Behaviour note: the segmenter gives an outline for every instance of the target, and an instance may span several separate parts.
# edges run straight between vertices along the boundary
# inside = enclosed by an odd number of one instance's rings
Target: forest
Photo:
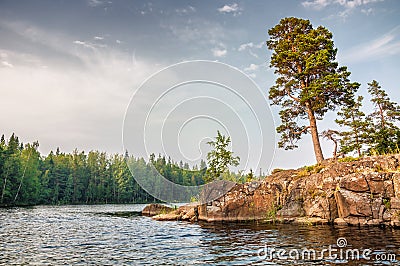
[[[46,156],[42,156],[38,150],[39,142],[23,144],[16,135],[12,134],[8,140],[2,135],[0,143],[0,206],[36,205],[41,204],[47,205],[68,204],[95,204],[118,203],[145,203],[158,201],[140,187],[129,170],[127,162],[135,171],[135,175],[140,175],[150,179],[159,172],[166,178],[175,183],[188,186],[203,184],[206,171],[206,163],[202,160],[201,165],[190,167],[187,163],[175,162],[169,158],[152,154],[147,162],[144,158],[135,158],[126,152],[124,155],[118,154],[109,155],[105,152],[93,151],[86,153],[76,149],[71,153],[64,153],[57,148],[56,152],[51,152]]]

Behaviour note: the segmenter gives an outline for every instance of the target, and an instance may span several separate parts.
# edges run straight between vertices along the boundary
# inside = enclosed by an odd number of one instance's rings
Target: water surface
[[[96,206],[61,206],[57,207],[41,206],[30,208],[18,208],[0,209],[0,265],[72,265],[242,265],[291,265],[295,264],[314,265],[328,265],[342,263],[349,265],[400,265],[398,260],[375,261],[377,257],[381,258],[393,254],[400,254],[400,230],[371,227],[364,228],[350,227],[275,225],[247,224],[193,224],[185,222],[160,222],[131,213],[141,211],[144,205],[98,205]],[[336,258],[325,256],[323,258],[295,257],[295,250],[301,252],[305,249],[314,250],[319,254],[330,246],[337,249]],[[359,249],[361,254],[356,258],[339,257],[339,250],[345,252],[350,249]],[[345,238],[348,244],[341,249],[337,245],[337,238]],[[292,256],[286,255],[281,256],[271,251],[273,249],[290,252]],[[367,249],[371,250],[370,257],[363,257],[361,253]]]

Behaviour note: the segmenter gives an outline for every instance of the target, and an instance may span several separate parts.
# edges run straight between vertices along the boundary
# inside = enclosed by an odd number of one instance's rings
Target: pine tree
[[[340,139],[339,138],[340,132],[335,130],[328,129],[328,130],[323,131],[321,134],[321,136],[332,141],[334,144],[334,148],[333,157],[336,161],[337,157],[338,149],[338,143]]]
[[[370,83],[368,83],[369,86],[368,91],[372,97],[371,101],[375,107],[374,112],[370,116],[373,121],[375,126],[380,129],[386,129],[395,128],[394,123],[400,119],[400,108],[397,103],[391,101],[389,97],[385,91],[384,91],[376,80],[374,80]]]
[[[369,150],[379,153],[386,153],[396,151],[398,151],[398,147],[400,143],[400,130],[395,123],[400,120],[400,108],[398,104],[391,101],[389,97],[376,80],[374,80],[369,84],[368,92],[372,95],[371,101],[375,108],[374,112],[370,114],[368,118],[371,120],[373,127],[371,127],[370,138],[371,149]]]
[[[317,120],[321,120],[327,111],[336,109],[344,100],[358,88],[359,83],[351,83],[348,79],[350,74],[345,67],[338,67],[338,63],[335,61],[337,50],[332,39],[332,33],[325,28],[320,26],[314,29],[309,20],[290,17],[282,19],[279,24],[269,30],[270,39],[267,43],[269,49],[273,51],[270,66],[275,68],[275,73],[279,75],[274,86],[270,88],[269,97],[273,104],[281,106],[280,116],[282,123],[277,129],[281,136],[279,147],[287,149],[297,148],[296,142],[305,134],[310,133],[312,137],[314,151],[317,161],[320,162],[324,159],[320,143],[317,125]],[[308,124],[301,123],[302,120],[308,120]]]
[[[336,119],[335,121],[338,125],[347,129],[347,131],[341,131],[340,134],[341,138],[340,142],[341,146],[340,151],[345,154],[356,151],[359,157],[362,155],[362,148],[367,142],[369,126],[370,124],[366,118],[365,113],[361,111],[363,96],[358,96],[355,100],[351,99],[343,106],[341,110],[337,113],[340,118]]]

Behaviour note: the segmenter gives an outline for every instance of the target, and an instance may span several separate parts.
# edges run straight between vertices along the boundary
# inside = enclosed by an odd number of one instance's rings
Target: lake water
[[[185,222],[158,222],[146,217],[128,214],[129,212],[140,211],[145,205],[99,205],[95,206],[62,206],[58,207],[40,206],[32,208],[20,208],[0,209],[0,265],[19,265],[23,264],[42,265],[212,265],[291,265],[295,264],[314,265],[328,265],[342,263],[349,265],[400,265],[400,256],[393,256],[400,253],[400,230],[386,229],[372,227],[366,228],[346,227],[243,224],[193,224]],[[331,250],[331,256],[327,253],[321,254],[324,249]],[[358,255],[353,257],[351,252],[358,250]],[[316,256],[309,252],[314,251]]]

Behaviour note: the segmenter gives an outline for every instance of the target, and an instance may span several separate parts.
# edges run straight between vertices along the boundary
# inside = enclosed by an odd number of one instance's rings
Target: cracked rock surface
[[[327,160],[321,164],[295,170],[279,170],[262,180],[236,185],[225,195],[207,204],[199,205],[194,204],[176,211],[175,217],[172,213],[160,215],[156,218],[162,220],[174,219],[193,220],[193,208],[198,208],[198,220],[211,222],[224,221],[249,221],[323,224],[327,223],[345,225],[386,225],[396,227],[400,227],[400,155],[387,155],[366,157],[347,162],[342,162]]]

